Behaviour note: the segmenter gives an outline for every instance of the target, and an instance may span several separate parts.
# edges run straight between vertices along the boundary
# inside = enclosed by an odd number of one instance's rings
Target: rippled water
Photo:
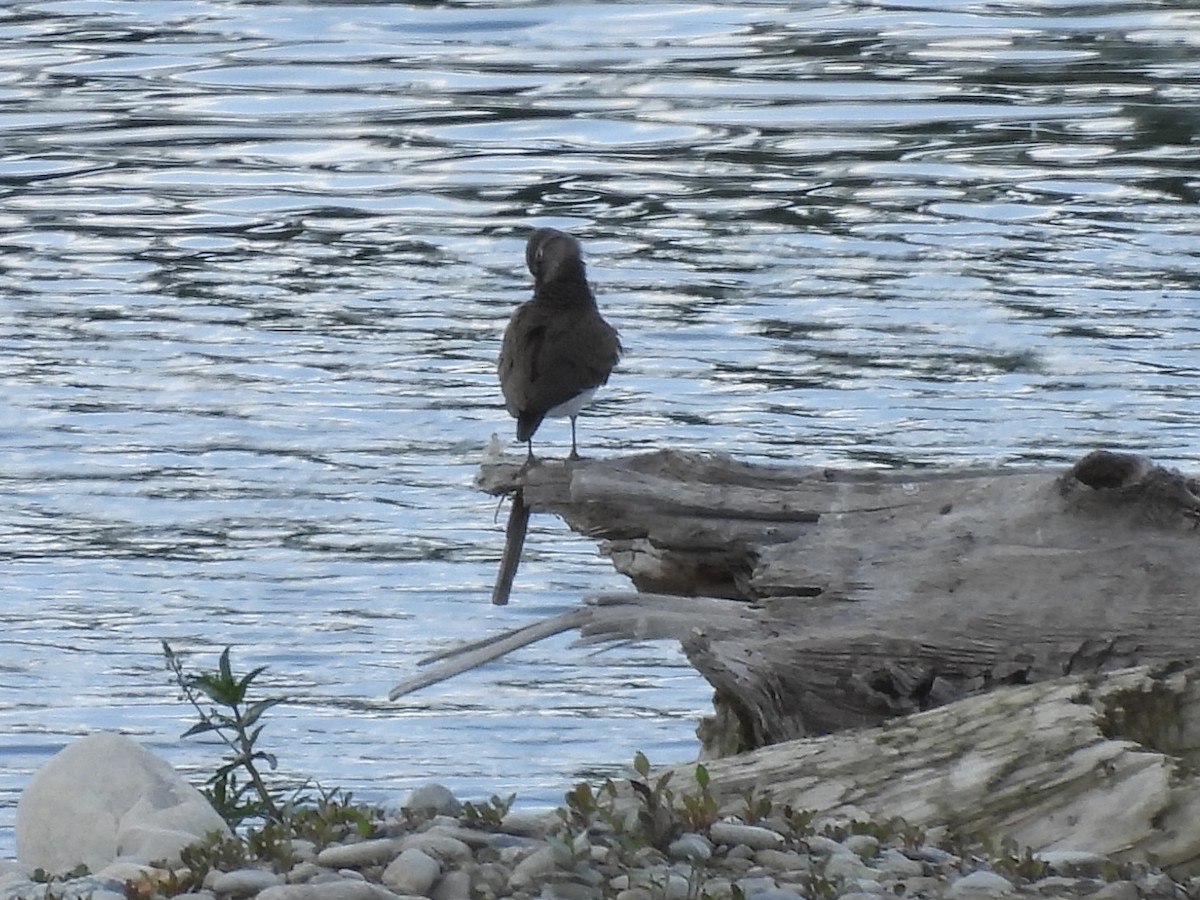
[[[855,0],[784,4],[250,3],[186,0],[65,0],[0,6],[0,567],[7,601],[0,610],[0,851],[10,852],[16,799],[30,772],[70,738],[100,727],[127,730],[191,773],[210,771],[218,748],[177,737],[190,721],[161,669],[161,639],[208,665],[231,643],[236,667],[267,665],[269,688],[292,696],[266,728],[284,770],[392,803],[422,781],[440,779],[468,798],[515,790],[526,803],[555,803],[573,779],[615,770],[639,748],[663,763],[693,756],[692,726],[709,693],[672,647],[653,645],[589,654],[554,640],[396,704],[383,698],[423,652],[568,608],[588,591],[625,586],[593,548],[551,519],[535,520],[511,607],[487,604],[503,531],[470,482],[490,434],[512,435],[492,370],[505,318],[528,291],[521,247],[531,224],[566,226],[583,238],[598,294],[629,352],[594,413],[580,420],[581,445],[602,455],[668,446],[729,451],[748,458],[840,464],[1063,460],[1098,445],[1137,449],[1179,466],[1200,461],[1196,409],[1200,389],[1200,16],[1192,2]],[[545,453],[566,452],[567,426],[550,422],[539,434]]]

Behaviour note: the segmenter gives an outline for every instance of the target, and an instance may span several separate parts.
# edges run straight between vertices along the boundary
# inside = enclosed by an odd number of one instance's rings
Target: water
[[[690,759],[709,692],[670,645],[583,652],[563,636],[392,705],[384,697],[425,652],[570,608],[590,591],[625,587],[592,545],[549,518],[535,519],[510,608],[492,609],[487,600],[503,540],[493,502],[470,488],[489,435],[513,436],[493,375],[499,336],[511,308],[528,294],[522,242],[532,224],[567,227],[582,237],[604,311],[621,330],[628,355],[579,433],[584,452],[609,455],[672,446],[766,460],[853,465],[1066,461],[1098,445],[1142,451],[1165,463],[1196,468],[1200,359],[1200,16],[1191,1],[1062,0],[751,3],[372,4],[66,0],[7,3],[0,11],[0,563],[6,599],[0,613],[0,853],[11,854],[16,799],[32,771],[71,738],[105,727],[133,733],[193,777],[212,770],[220,748],[178,736],[191,721],[162,669],[162,639],[205,668],[231,643],[235,667],[268,666],[265,688],[293,699],[272,712],[264,740],[285,771],[388,803],[432,779],[470,798],[515,791],[526,805],[554,804],[573,780],[617,771],[641,748],[657,763]],[[567,426],[549,422],[538,435],[544,453],[566,453]]]

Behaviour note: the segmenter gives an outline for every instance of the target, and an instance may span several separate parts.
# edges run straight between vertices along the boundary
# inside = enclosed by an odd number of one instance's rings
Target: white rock
[[[402,804],[402,808],[421,813],[430,813],[457,817],[461,812],[461,804],[449,789],[440,784],[430,783],[413,790]]]
[[[384,885],[400,894],[427,896],[441,873],[441,866],[438,861],[418,848],[409,848],[400,853],[387,867],[382,874],[382,881]]]
[[[1010,894],[1015,891],[1014,885],[1007,879],[993,872],[980,870],[971,873],[959,879],[951,885],[944,895],[947,900],[959,900],[965,898],[992,897]]]
[[[218,873],[212,881],[211,888],[215,893],[237,897],[248,897],[253,896],[266,889],[283,883],[283,877],[267,870],[248,868]]]
[[[96,872],[121,856],[146,864],[157,858],[178,864],[178,850],[216,830],[226,835],[229,828],[201,794],[179,776],[171,766],[137,742],[119,734],[102,732],[77,740],[50,759],[35,773],[18,802],[16,839],[19,861],[28,871],[39,867],[51,873],[66,872],[81,863]]]
[[[335,869],[347,867],[351,868],[389,863],[397,857],[402,849],[397,840],[382,838],[345,844],[333,845],[325,848],[317,854],[316,861],[319,865]]]
[[[741,844],[754,850],[771,849],[781,849],[787,843],[781,834],[762,827],[726,822],[716,822],[709,828],[709,836],[714,843],[735,846]]]

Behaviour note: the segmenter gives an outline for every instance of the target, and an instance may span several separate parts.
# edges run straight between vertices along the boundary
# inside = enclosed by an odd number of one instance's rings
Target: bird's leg
[[[571,415],[570,419],[572,434],[572,447],[568,460],[577,460],[581,458],[577,451],[576,440],[576,417]]]
[[[535,459],[532,448],[532,437],[527,439],[527,458],[524,465],[524,469],[530,466],[535,462]]]

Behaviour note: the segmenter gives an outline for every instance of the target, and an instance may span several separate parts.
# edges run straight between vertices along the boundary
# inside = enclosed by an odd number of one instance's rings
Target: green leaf
[[[180,738],[185,738],[211,731],[217,730],[217,726],[208,721],[202,721],[193,725],[182,734]]]
[[[641,777],[646,778],[650,770],[650,764],[648,758],[640,750],[635,753],[633,765],[635,770]]]
[[[696,765],[695,775],[695,779],[699,787],[703,790],[707,790],[709,786],[710,780],[709,773],[706,767],[701,763]]]

